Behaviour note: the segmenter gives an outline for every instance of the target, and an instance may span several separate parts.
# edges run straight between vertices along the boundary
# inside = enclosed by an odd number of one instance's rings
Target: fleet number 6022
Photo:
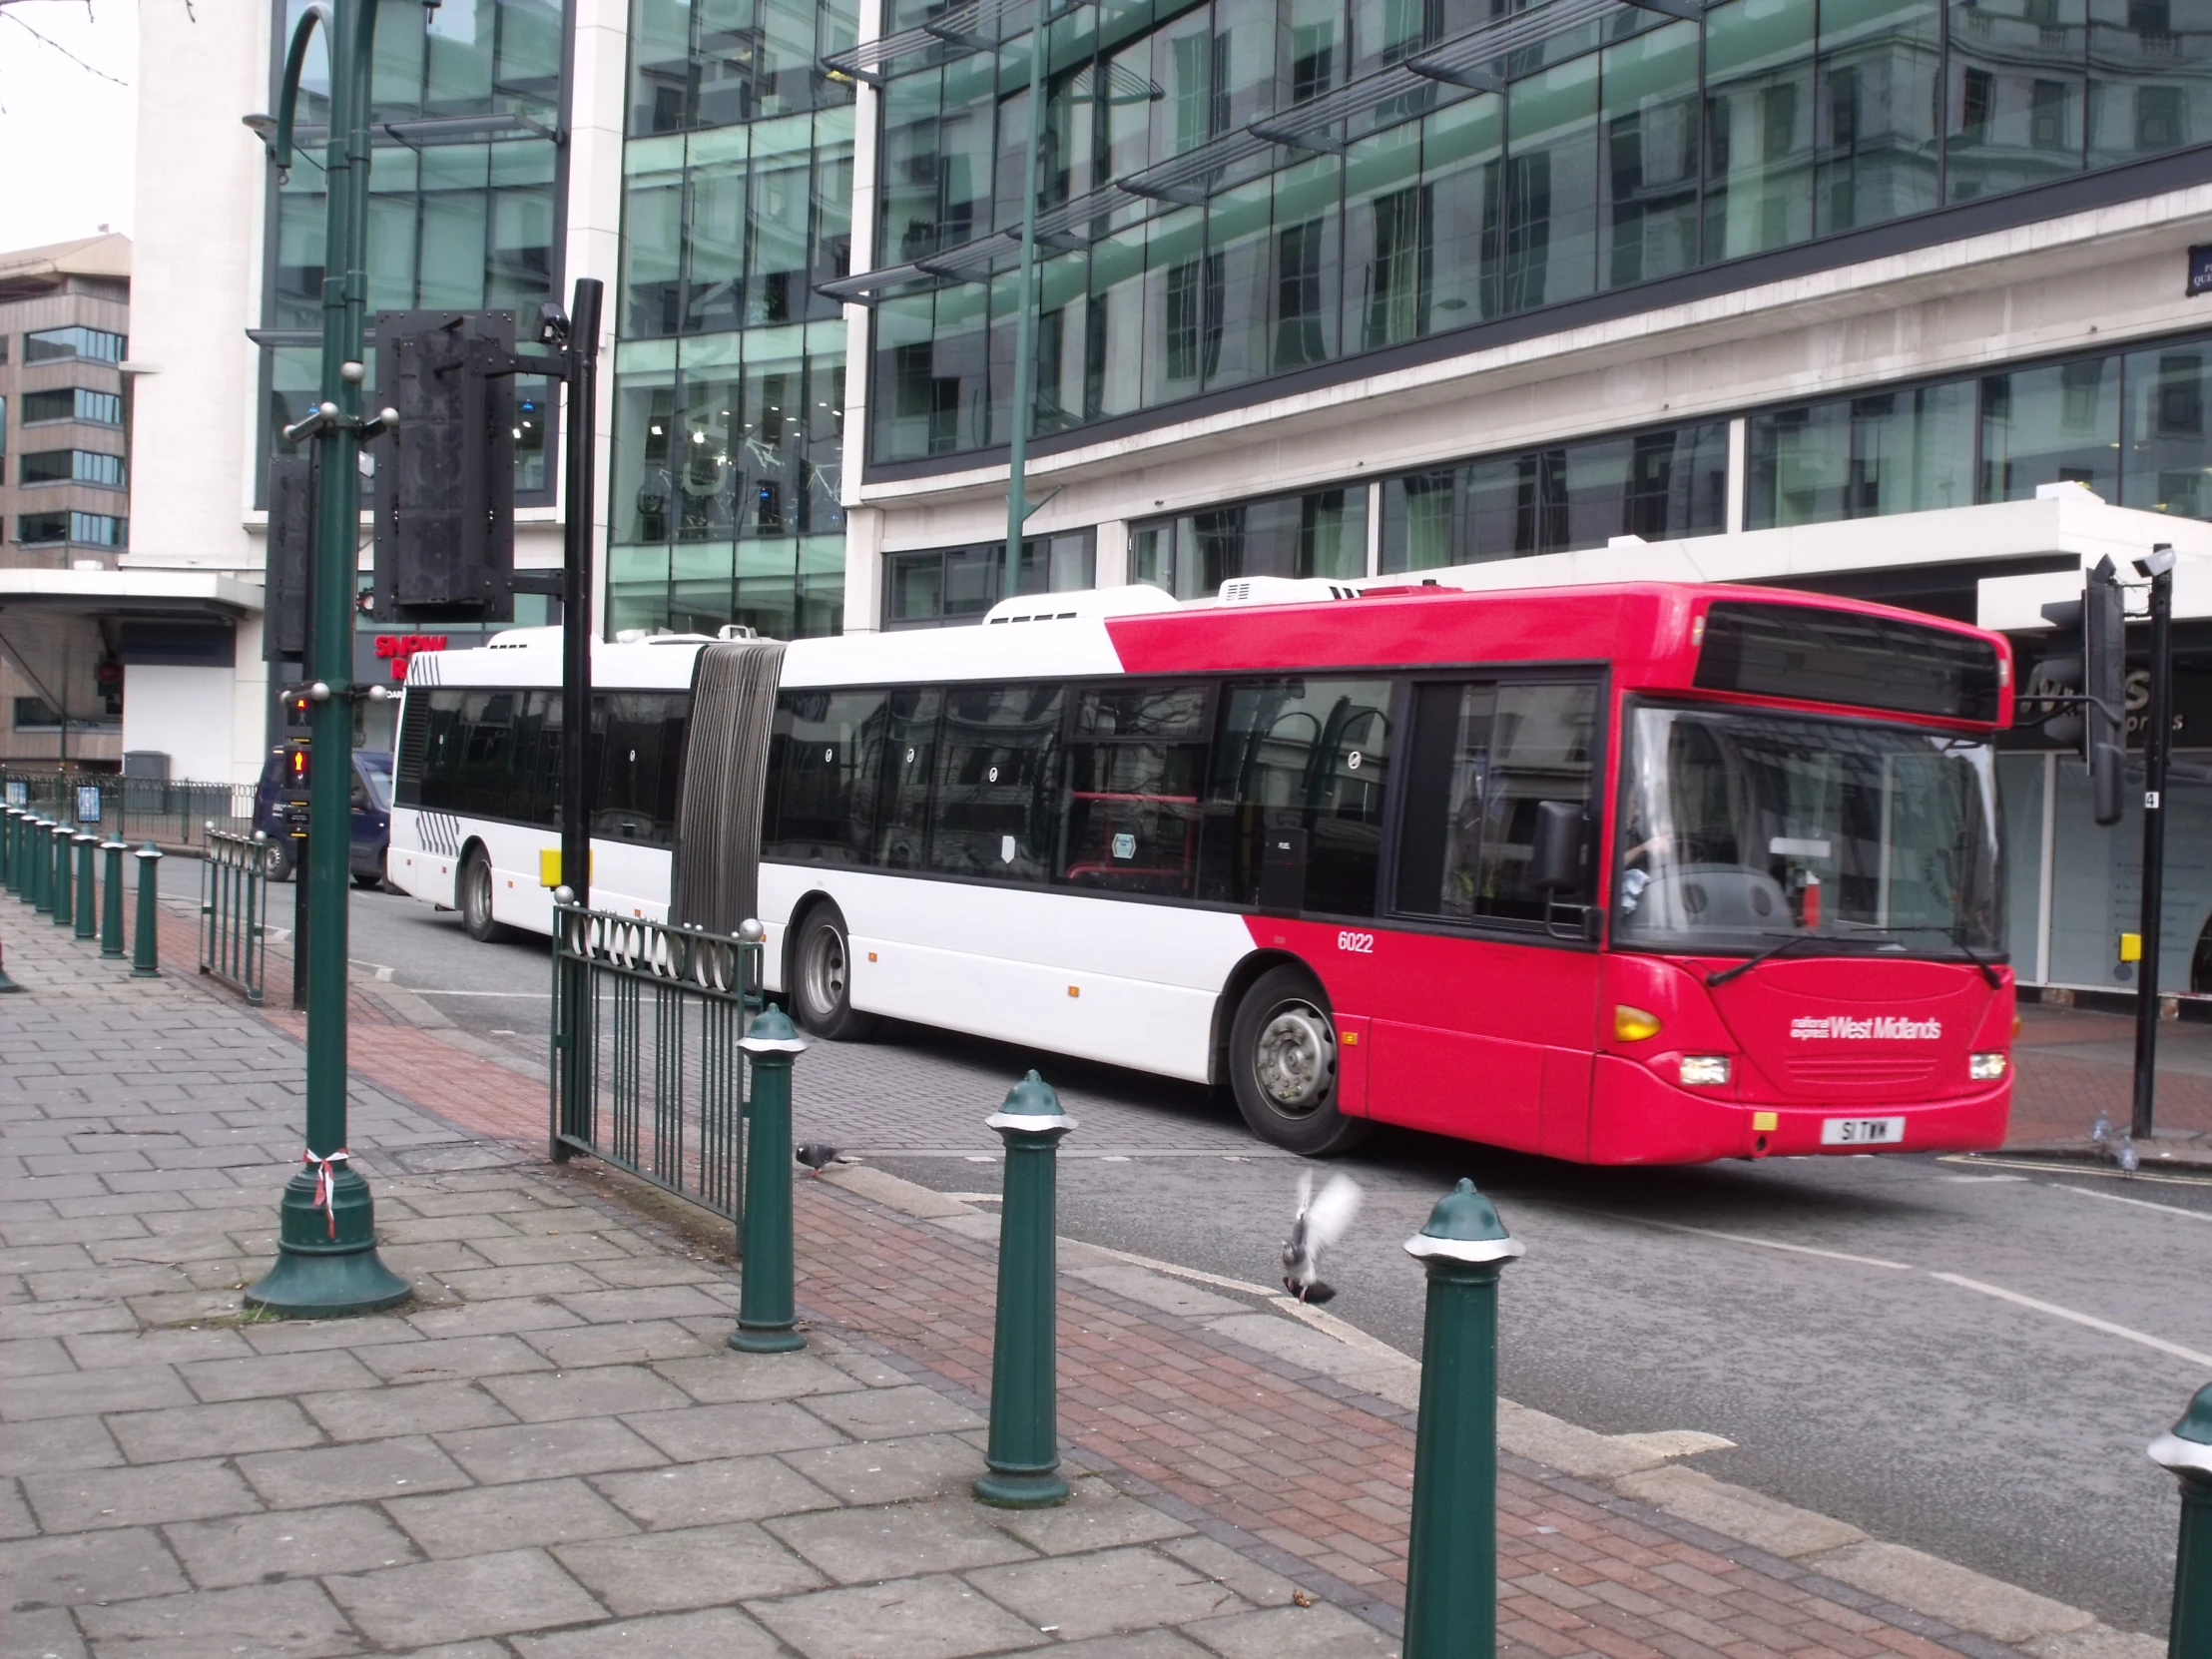
[[[1375,946],[1375,936],[1368,932],[1341,930],[1338,935],[1337,940],[1340,950],[1358,953],[1373,954]]]

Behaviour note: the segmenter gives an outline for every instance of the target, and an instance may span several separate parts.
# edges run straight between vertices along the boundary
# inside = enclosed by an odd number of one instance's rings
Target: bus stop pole
[[[2166,777],[2171,743],[2171,625],[2173,556],[2167,544],[2158,544],[2140,567],[2149,570],[2150,666],[2144,745],[2145,774],[2140,929],[2142,957],[2138,973],[2131,1139],[2148,1142],[2155,1133],[2156,1052],[2161,1006],[2159,979],[2162,922]]]
[[[591,652],[594,635],[592,562],[596,436],[596,361],[600,335],[603,283],[585,276],[575,282],[568,340],[568,419],[565,450],[566,498],[562,599],[563,648],[559,882],[579,909],[588,910],[591,902],[589,805],[594,781],[590,775]],[[556,1162],[566,1161],[571,1145],[561,1137],[581,1133],[585,1120],[585,1058],[574,1037],[590,994],[589,927],[579,924],[576,935],[582,951],[554,950],[557,1003],[571,1011],[570,1045],[557,1050],[559,1119],[550,1154]]]

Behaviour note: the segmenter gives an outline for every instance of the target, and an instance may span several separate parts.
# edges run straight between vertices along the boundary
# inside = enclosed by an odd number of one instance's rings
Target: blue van
[[[354,751],[351,756],[349,834],[349,869],[355,884],[372,889],[384,879],[392,794],[391,755],[370,751]],[[271,880],[285,881],[293,875],[297,843],[292,839],[287,805],[304,802],[306,744],[294,741],[276,747],[267,761],[256,791],[253,828],[269,836],[264,869]]]

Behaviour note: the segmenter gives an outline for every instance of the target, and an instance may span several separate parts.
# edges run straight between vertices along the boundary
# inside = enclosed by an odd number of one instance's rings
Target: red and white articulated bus
[[[1988,738],[2011,716],[2011,660],[2000,636],[1884,607],[1755,588],[1653,584],[1505,592],[1251,583],[1197,607],[1139,588],[1008,601],[985,627],[755,645],[667,639],[597,652],[595,905],[726,928],[739,901],[769,927],[771,985],[815,1033],[852,1039],[886,1015],[1229,1088],[1258,1136],[1307,1155],[1343,1150],[1382,1122],[1582,1162],[1679,1164],[1725,1157],[1994,1148],[2006,1132],[2014,1003],[1999,906],[2000,817]],[[539,857],[555,844],[558,636],[537,630],[416,663],[402,712],[389,875],[407,891],[463,909],[473,930],[551,924]]]

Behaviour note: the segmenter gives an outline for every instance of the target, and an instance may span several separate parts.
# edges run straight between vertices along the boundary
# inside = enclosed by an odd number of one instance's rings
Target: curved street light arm
[[[305,9],[295,26],[286,57],[276,131],[271,146],[272,158],[280,172],[288,172],[291,165],[294,124],[298,91],[307,47],[317,21],[323,26],[327,51],[334,47],[334,24],[329,7],[323,0],[314,0]]]

